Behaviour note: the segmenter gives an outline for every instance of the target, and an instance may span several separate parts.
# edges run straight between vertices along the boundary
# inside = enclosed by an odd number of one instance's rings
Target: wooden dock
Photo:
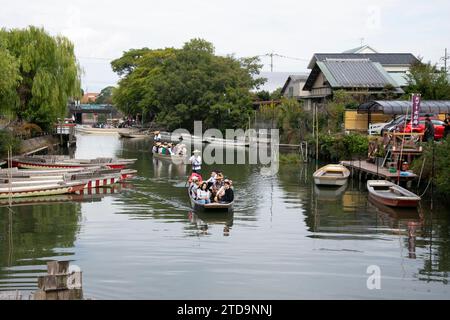
[[[354,176],[355,172],[360,175],[360,178],[363,173],[366,177],[371,176],[375,178],[385,179],[391,181],[396,181],[399,177],[399,172],[393,173],[389,172],[388,168],[382,167],[377,167],[377,165],[373,163],[369,163],[364,160],[358,161],[360,160],[355,160],[351,161],[341,161],[341,164],[348,168]],[[411,172],[408,176],[404,176],[400,175],[400,181],[409,181],[417,179],[417,175]]]

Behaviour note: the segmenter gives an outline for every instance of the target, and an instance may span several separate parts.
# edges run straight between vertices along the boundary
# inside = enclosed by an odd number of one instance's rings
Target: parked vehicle
[[[443,138],[444,131],[445,127],[445,123],[442,121],[434,117],[430,117],[434,127],[434,136],[435,140],[439,140]],[[425,121],[426,117],[420,117],[418,126],[412,128],[412,132],[415,133],[424,133],[425,131]],[[411,121],[409,121],[405,127],[404,123],[399,124],[397,130],[400,132],[410,133],[411,131]]]
[[[405,116],[403,115],[401,115],[390,122],[383,127],[380,132],[381,136],[383,136],[385,132],[393,132],[396,128],[397,130],[398,125],[404,122],[405,120]]]
[[[372,124],[369,126],[368,133],[370,135],[380,135],[383,128],[392,122],[393,120],[389,122],[377,123]]]

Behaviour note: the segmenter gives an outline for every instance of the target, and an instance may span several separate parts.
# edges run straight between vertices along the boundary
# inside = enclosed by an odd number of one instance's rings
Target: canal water
[[[63,196],[35,199],[35,203],[16,203],[10,212],[7,207],[0,207],[0,290],[22,290],[25,294],[36,289],[37,276],[45,274],[47,260],[69,260],[83,271],[84,296],[96,299],[385,299],[449,299],[450,241],[449,226],[450,212],[448,208],[435,208],[432,213],[426,201],[420,210],[394,210],[377,206],[368,201],[364,184],[354,179],[341,189],[317,189],[312,182],[313,165],[281,165],[275,176],[262,176],[258,165],[219,165],[203,167],[205,172],[213,168],[220,168],[234,181],[236,198],[234,214],[198,214],[191,212],[185,186],[190,168],[151,158],[149,140],[121,140],[113,136],[79,136],[74,155],[79,158],[112,156],[138,159],[133,167],[140,173],[136,178],[103,193],[81,196]]]

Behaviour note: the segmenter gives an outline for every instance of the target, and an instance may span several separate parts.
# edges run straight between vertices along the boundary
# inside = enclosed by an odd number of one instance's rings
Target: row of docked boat
[[[124,169],[126,166],[134,163],[137,159],[125,159],[101,157],[93,159],[72,159],[68,156],[54,155],[41,155],[37,156],[13,157],[11,160],[11,166],[26,169],[61,169],[84,168],[89,168],[103,166],[113,169]]]
[[[60,157],[53,158],[45,157],[31,157],[13,158],[11,162],[16,167],[5,169],[0,169],[0,198],[16,198],[55,195],[80,192],[84,189],[107,187],[129,178],[136,174],[136,170],[124,168],[129,164],[133,163],[133,159],[109,159],[105,158],[89,159],[92,161],[67,159]],[[33,170],[20,168],[28,168],[31,162]],[[113,163],[113,167],[107,165]],[[37,163],[41,165],[34,165]]]
[[[367,180],[367,188],[369,196],[372,200],[384,205],[394,207],[417,207],[421,199],[422,198],[408,190],[392,182],[385,180]],[[350,175],[350,171],[344,166],[340,164],[330,164],[316,170],[313,175],[314,183],[319,186],[341,186],[345,185]]]

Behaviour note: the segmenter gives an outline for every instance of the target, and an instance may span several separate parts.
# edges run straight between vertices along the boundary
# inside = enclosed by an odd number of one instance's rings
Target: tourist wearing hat
[[[192,166],[192,172],[195,173],[200,173],[202,163],[202,159],[200,155],[201,152],[198,150],[194,150],[193,154],[190,158],[189,160]]]
[[[161,141],[161,136],[160,131],[155,131],[154,134],[154,141],[157,142]]]

